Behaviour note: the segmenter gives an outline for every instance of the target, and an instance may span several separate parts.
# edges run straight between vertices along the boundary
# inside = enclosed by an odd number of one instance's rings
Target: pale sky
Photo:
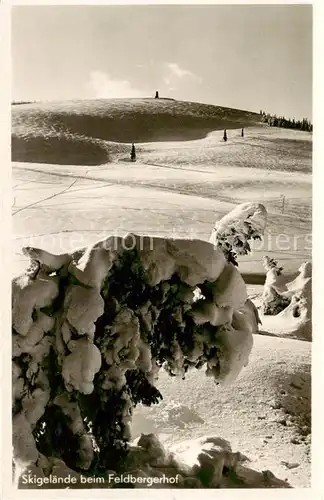
[[[312,5],[204,5],[80,6],[14,6],[12,16],[12,65],[13,71],[12,100],[56,100],[85,98],[154,96],[157,89],[161,96],[257,111],[261,109],[287,117],[312,118]]]

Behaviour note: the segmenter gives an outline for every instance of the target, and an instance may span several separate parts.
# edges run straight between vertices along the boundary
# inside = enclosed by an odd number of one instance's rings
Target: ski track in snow
[[[220,141],[220,132],[216,132],[201,140],[180,142],[154,143],[139,145],[138,161],[134,164],[125,162],[121,156],[114,163],[91,168],[87,167],[20,163],[13,163],[13,174],[17,181],[14,191],[16,214],[14,220],[16,268],[20,273],[27,260],[21,255],[20,247],[29,243],[58,253],[71,250],[73,246],[84,246],[113,232],[124,234],[128,232],[147,233],[164,236],[195,237],[208,240],[215,220],[231,210],[238,203],[252,200],[265,204],[269,213],[268,227],[272,241],[266,236],[264,246],[241,259],[241,270],[246,273],[263,272],[261,261],[262,255],[268,253],[285,262],[286,270],[292,271],[310,257],[311,248],[305,248],[305,238],[311,231],[310,209],[311,199],[311,176],[302,172],[286,172],[276,168],[277,154],[281,154],[284,148],[270,148],[269,155],[274,169],[251,167],[251,140],[267,146],[267,140],[279,137],[296,137],[291,131],[257,130],[253,129],[251,138],[244,140],[234,138],[224,145]],[[280,232],[289,238],[289,248],[279,252],[274,240]],[[226,166],[214,162],[215,154],[221,154]],[[282,214],[282,193],[286,196],[286,211]],[[226,165],[228,161],[237,162],[236,166]],[[192,163],[186,164],[173,164],[184,160]],[[212,156],[206,157],[206,149]],[[152,156],[160,158],[156,162]]]

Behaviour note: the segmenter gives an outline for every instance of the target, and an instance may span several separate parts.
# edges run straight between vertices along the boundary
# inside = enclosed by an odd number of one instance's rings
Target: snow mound
[[[282,269],[277,266],[276,262],[272,261],[269,264],[269,259],[265,258],[265,266],[267,270],[266,279],[262,296],[261,313],[263,328],[274,333],[280,333],[285,336],[302,340],[310,341],[312,338],[312,324],[311,320],[312,300],[312,289],[311,285],[312,275],[312,267],[310,262],[303,263],[299,269],[299,273],[294,280],[282,274]]]
[[[277,478],[269,471],[257,472],[243,465],[248,459],[245,455],[238,452],[233,452],[229,442],[219,437],[205,437],[207,436],[193,440],[189,440],[173,446],[170,449],[176,461],[179,465],[179,469],[187,473],[189,482],[196,481],[201,483],[198,487],[225,488],[229,488],[237,486],[248,488],[256,487],[260,488],[269,487],[285,488],[289,487],[288,483]],[[183,485],[186,486],[186,478]]]
[[[186,488],[204,488],[237,487],[238,483],[242,487],[281,487],[288,488],[289,486],[286,482],[276,478],[270,471],[257,472],[242,465],[248,458],[239,452],[233,453],[228,441],[218,437],[204,437],[194,440],[185,441],[166,449],[155,434],[142,434],[132,448],[129,457],[128,465],[142,476],[159,477],[163,474],[176,479],[175,487]]]
[[[204,437],[194,440],[190,440],[166,449],[155,434],[142,434],[137,441],[131,444],[128,455],[125,461],[122,473],[118,473],[112,469],[108,471],[99,487],[113,488],[117,485],[124,487],[143,488],[153,487],[159,488],[290,488],[289,482],[278,479],[268,470],[260,472],[254,470],[243,464],[249,459],[239,452],[233,452],[229,442],[219,437]],[[62,482],[57,484],[58,479],[51,486],[61,488],[71,484],[71,478],[74,478],[72,488],[84,488],[84,479],[82,474],[70,469],[63,461],[53,457],[46,458],[42,456],[38,460],[37,464],[29,468],[29,472],[39,478],[38,488],[48,487],[45,480],[60,478]],[[22,480],[20,478],[20,487],[24,487]],[[44,469],[48,471],[44,475]],[[64,484],[64,479],[68,481]]]

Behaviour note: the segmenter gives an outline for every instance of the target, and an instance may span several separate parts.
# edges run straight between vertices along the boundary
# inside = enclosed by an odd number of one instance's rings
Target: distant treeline
[[[312,132],[313,130],[313,125],[308,119],[304,118],[302,120],[288,119],[282,116],[272,115],[261,110],[260,109],[260,113],[262,121],[269,124],[271,126],[280,127],[305,131]]]
[[[10,104],[14,105],[25,104],[29,104],[34,102],[36,101],[12,101],[12,103]]]

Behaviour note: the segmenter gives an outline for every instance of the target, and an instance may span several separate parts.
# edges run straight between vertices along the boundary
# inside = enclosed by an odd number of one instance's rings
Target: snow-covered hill
[[[185,141],[204,138],[211,131],[225,128],[230,129],[260,124],[260,114],[217,106],[167,99],[148,99],[111,99],[22,104],[18,106],[12,106],[12,157],[14,161],[22,161],[42,163],[97,165],[113,161],[117,153],[127,153],[128,147],[123,143],[178,140]]]

